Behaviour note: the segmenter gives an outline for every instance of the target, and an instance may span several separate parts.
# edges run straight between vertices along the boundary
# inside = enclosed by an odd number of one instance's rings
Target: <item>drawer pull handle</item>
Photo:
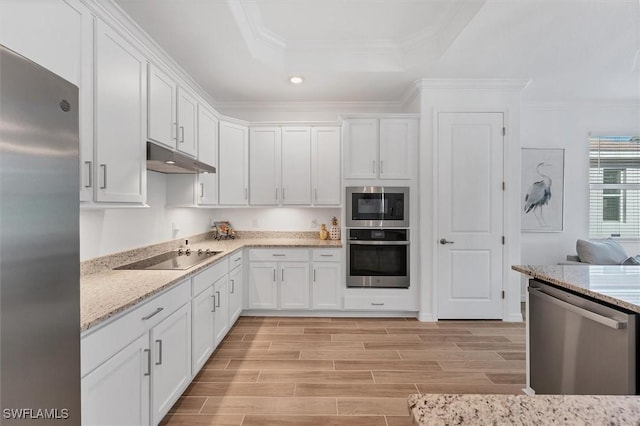
[[[150,349],[144,349],[144,353],[145,351],[147,354],[147,372],[144,373],[144,376],[150,376],[151,372],[151,358]]]
[[[374,306],[384,306],[384,303],[375,303],[371,302],[371,305]]]
[[[324,257],[333,257],[333,255],[331,254],[322,254],[319,256]]]
[[[152,313],[144,317],[142,317],[142,320],[147,320],[151,318],[159,313],[164,309],[163,307],[159,307]]]
[[[283,257],[286,255],[284,254],[272,254],[273,257]]]
[[[162,340],[158,339],[157,338],[156,342],[158,345],[158,353],[159,355],[158,362],[155,363],[155,365],[162,365]]]
[[[234,258],[234,262],[238,262],[238,261],[242,260],[242,257],[240,257],[235,259]]]

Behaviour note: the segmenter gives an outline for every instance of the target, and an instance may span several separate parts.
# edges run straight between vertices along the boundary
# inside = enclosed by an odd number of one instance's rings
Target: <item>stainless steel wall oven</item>
[[[409,278],[410,246],[408,229],[380,229],[367,228],[363,229],[349,229],[347,245],[347,287],[409,288]]]
[[[346,187],[346,227],[409,227],[409,187],[397,187],[359,186],[359,187]]]

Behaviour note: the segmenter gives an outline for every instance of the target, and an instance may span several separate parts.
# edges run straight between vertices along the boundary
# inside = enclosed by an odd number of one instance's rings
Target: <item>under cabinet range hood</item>
[[[185,174],[208,173],[216,173],[215,167],[208,165],[188,156],[160,146],[147,141],[146,152],[147,150],[147,170],[155,171],[160,173],[171,174]]]

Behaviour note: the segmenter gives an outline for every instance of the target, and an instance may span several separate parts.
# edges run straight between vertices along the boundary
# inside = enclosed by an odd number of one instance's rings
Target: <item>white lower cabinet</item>
[[[149,425],[150,371],[149,335],[145,333],[105,362],[82,379],[82,425],[101,425],[108,426],[117,425],[126,426]]]
[[[228,312],[229,308],[228,287],[228,279],[226,275],[225,277],[217,281],[213,287],[214,295],[214,316],[215,314],[214,324],[215,346],[219,344],[228,332],[230,327]]]
[[[249,300],[248,309],[267,310],[281,309],[286,310],[337,310],[341,309],[342,290],[344,283],[341,271],[341,249],[251,249],[249,253],[249,276],[248,281]]]
[[[279,264],[280,309],[307,309],[310,307],[309,294],[309,262],[288,262]]]
[[[213,287],[210,286],[192,299],[192,373],[194,377],[206,362],[213,351],[215,347],[214,336],[214,322],[215,318],[214,307],[215,302],[213,294]]]
[[[341,309],[340,303],[342,292],[342,284],[341,265],[337,262],[313,262],[313,268],[311,290],[312,308],[320,310],[332,310]]]
[[[152,424],[157,425],[181,395],[191,381],[191,305],[188,303],[152,329],[150,333],[152,348],[151,352],[153,356],[151,382],[152,380]]]
[[[240,315],[243,307],[243,271],[242,264],[238,264],[229,274],[229,321],[230,325],[233,325]]]

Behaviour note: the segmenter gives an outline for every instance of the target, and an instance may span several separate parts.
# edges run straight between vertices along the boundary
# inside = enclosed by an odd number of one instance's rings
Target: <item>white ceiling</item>
[[[401,101],[413,81],[423,78],[523,78],[532,80],[524,97],[532,100],[630,100],[640,98],[640,72],[634,62],[640,48],[640,0],[159,0],[115,0],[117,4],[219,103],[266,102],[394,102]],[[293,74],[302,74],[306,82],[298,87],[290,84],[287,78]]]

